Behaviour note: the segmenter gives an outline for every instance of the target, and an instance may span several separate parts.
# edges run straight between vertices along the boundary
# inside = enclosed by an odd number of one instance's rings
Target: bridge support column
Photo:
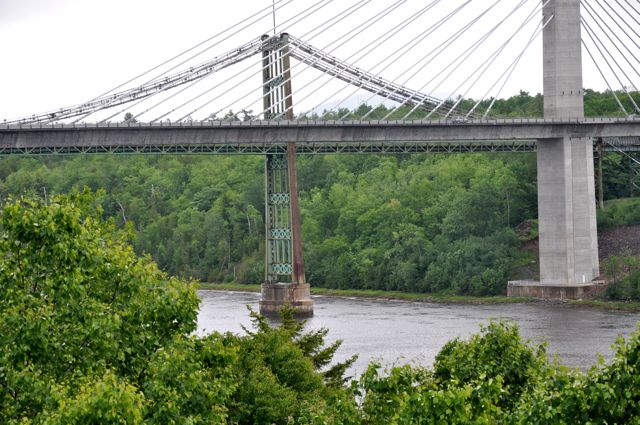
[[[599,276],[599,264],[596,220],[595,187],[592,139],[577,136],[560,139],[540,139],[537,144],[540,282],[509,282],[507,295],[552,298],[580,298],[596,284],[593,280]],[[543,9],[544,21],[553,16],[543,33],[544,118],[584,118],[580,23],[580,0],[550,0]]]
[[[262,285],[260,311],[264,315],[277,315],[283,306],[288,305],[296,309],[296,316],[313,316],[313,302],[310,296],[310,286],[305,280],[299,203],[298,202],[296,153],[295,143],[289,142],[286,154],[267,155],[265,166],[266,189],[265,194],[265,216],[266,234],[265,257],[265,281]],[[289,55],[288,54],[288,35],[282,34],[278,49],[263,52],[263,77],[264,111],[265,119],[275,119],[280,118],[293,119]]]
[[[588,284],[599,275],[599,265],[597,239],[594,168],[593,161],[593,144],[591,138],[566,138],[538,142],[538,203],[540,254],[540,279],[542,284],[559,285]]]

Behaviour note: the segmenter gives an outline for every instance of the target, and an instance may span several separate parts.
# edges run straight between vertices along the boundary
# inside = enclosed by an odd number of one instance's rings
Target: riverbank
[[[630,302],[595,300],[569,300],[565,301],[553,300],[543,300],[531,298],[514,298],[503,296],[465,296],[442,293],[430,294],[393,291],[350,289],[335,289],[312,287],[311,291],[312,295],[334,297],[361,298],[395,300],[456,304],[498,304],[521,303],[555,303],[611,310],[635,312],[640,312],[640,302]],[[260,292],[260,284],[222,283],[218,284],[208,283],[200,283],[199,288],[203,290],[213,290],[247,292]]]

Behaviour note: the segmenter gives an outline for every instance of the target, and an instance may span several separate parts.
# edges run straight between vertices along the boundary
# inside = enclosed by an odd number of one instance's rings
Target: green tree
[[[46,202],[31,198],[9,201],[3,206],[0,218],[0,256],[4,259],[0,267],[0,414],[9,422],[38,417],[45,412],[61,412],[69,407],[69,417],[61,413],[60,420],[82,423],[90,422],[91,412],[112,409],[111,403],[121,405],[123,417],[137,418],[142,396],[131,385],[140,388],[149,372],[149,364],[162,348],[171,345],[176,338],[195,330],[199,300],[192,286],[166,276],[147,258],[137,258],[128,242],[129,231],[117,231],[112,223],[102,223],[97,199],[87,191],[69,196],[53,196]],[[94,385],[89,382],[103,376],[104,380]]]
[[[265,318],[251,311],[253,330],[245,329],[246,336],[228,336],[239,348],[239,359],[236,370],[237,386],[230,403],[230,417],[232,421],[249,424],[278,424],[295,423],[299,420],[303,423],[355,423],[358,416],[355,401],[343,384],[346,380],[344,374],[356,357],[328,367],[341,341],[326,346],[324,340],[327,333],[326,329],[304,332],[305,323],[293,320],[293,310],[283,310],[281,324],[276,327],[270,326]]]

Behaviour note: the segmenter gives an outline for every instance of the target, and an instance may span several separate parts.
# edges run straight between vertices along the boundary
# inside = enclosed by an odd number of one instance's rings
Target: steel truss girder
[[[441,142],[419,142],[390,144],[306,143],[297,144],[297,154],[429,154],[480,153],[484,152],[495,153],[523,153],[536,151],[536,144],[534,140],[509,143],[498,141],[474,142],[470,143],[456,142],[445,143]],[[102,146],[34,147],[0,147],[0,156],[19,155],[63,155],[86,154],[210,154],[233,155],[269,155],[286,154],[286,144],[217,144],[205,145],[177,144],[176,145],[114,146]],[[616,152],[621,150],[627,152],[640,152],[640,138],[634,141],[630,140],[614,140],[604,146],[605,152]]]

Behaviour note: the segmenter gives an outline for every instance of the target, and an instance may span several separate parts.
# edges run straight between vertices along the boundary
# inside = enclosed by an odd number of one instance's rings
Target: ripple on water
[[[635,329],[640,314],[634,313],[606,311],[552,304],[520,304],[464,305],[421,303],[383,300],[369,300],[349,298],[315,297],[315,316],[308,321],[308,326],[313,329],[324,327],[329,329],[328,341],[344,340],[335,360],[345,360],[355,353],[360,355],[352,373],[361,373],[372,360],[377,359],[386,364],[399,363],[413,363],[430,366],[439,350],[447,341],[456,337],[466,337],[479,331],[479,325],[488,323],[492,319],[509,319],[518,323],[522,336],[535,342],[547,342],[549,356],[557,355],[562,363],[573,368],[586,369],[597,362],[599,353],[610,359],[612,353],[611,346],[619,334],[627,335]],[[242,332],[241,325],[247,326],[251,324],[245,304],[257,309],[260,294],[216,291],[199,291],[202,300],[198,322],[199,334],[205,334],[214,331]]]

